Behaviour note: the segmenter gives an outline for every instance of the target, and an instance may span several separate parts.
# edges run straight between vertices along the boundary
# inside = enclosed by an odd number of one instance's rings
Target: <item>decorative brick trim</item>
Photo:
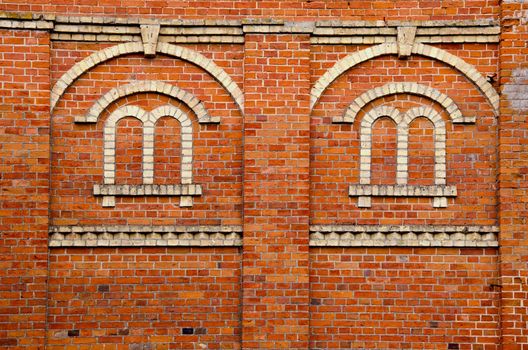
[[[367,184],[363,185],[349,185],[349,196],[355,196],[359,197],[358,202],[358,207],[371,207],[371,197],[433,197],[432,207],[438,208],[447,207],[447,197],[457,197],[457,191],[456,186],[438,185],[429,186],[397,185],[374,185]]]
[[[243,33],[264,33],[300,34],[312,34],[315,28],[315,22],[307,21],[287,21],[271,19],[264,19],[257,18],[253,19],[246,19],[242,21],[243,29]]]
[[[93,189],[94,196],[198,196],[202,195],[202,190],[201,185],[195,184],[186,184],[164,185],[150,184],[134,185],[96,184]]]
[[[498,43],[500,39],[500,27],[496,20],[484,19],[486,20],[454,21],[360,21],[318,21],[311,38],[311,44],[377,44],[397,41],[398,28],[416,27],[416,35],[413,41],[424,43]]]
[[[97,65],[113,58],[133,53],[139,53],[144,52],[144,47],[142,42],[129,42],[109,47],[93,53],[89,56],[75,64],[75,65],[62,75],[53,88],[51,93],[50,110],[52,112],[60,98],[71,84],[82,75]],[[181,59],[192,63],[206,71],[220,83],[232,97],[242,113],[243,111],[243,94],[238,86],[226,72],[212,61],[194,50],[162,42],[157,43],[157,52]]]
[[[157,46],[160,29],[160,24],[145,24],[140,26],[142,40],[144,48],[144,53],[146,57],[155,57],[157,49]]]
[[[405,21],[342,21],[338,20],[322,21],[288,21],[273,19],[213,20],[160,19],[149,19],[134,17],[121,18],[92,16],[75,17],[45,14],[0,12],[0,28],[47,30],[51,31],[51,40],[110,42],[141,41],[140,27],[146,25],[160,25],[159,41],[175,43],[244,43],[244,33],[307,33],[311,35],[311,44],[375,44],[397,41],[397,27],[417,27],[415,42],[428,43],[498,43],[500,39],[500,28],[498,21],[490,19],[475,20]]]
[[[397,126],[400,130],[398,132],[399,137],[398,144],[398,148],[403,147],[408,148],[408,129],[411,122],[417,118],[423,117],[431,121],[434,127],[435,169],[434,167],[435,176],[434,180],[436,185],[446,185],[446,132],[447,134],[445,123],[441,117],[433,108],[423,106],[413,108],[407,111],[403,117],[401,125]],[[407,169],[408,165],[407,151],[402,156],[402,162],[398,164],[399,168],[397,177],[401,179],[398,183],[406,183],[408,173]]]
[[[242,226],[145,226],[109,225],[107,226],[51,226],[49,232],[49,247],[78,247],[141,246],[242,246]]]
[[[103,207],[115,207],[115,196],[164,195],[180,196],[180,206],[192,206],[192,196],[198,196],[202,194],[201,187],[192,183],[192,146],[193,132],[191,120],[184,112],[172,105],[162,105],[149,113],[136,106],[128,105],[120,108],[113,112],[107,120],[104,129],[104,185],[94,185],[94,195],[103,195]],[[135,117],[143,123],[143,185],[135,186],[124,185],[120,186],[115,186],[115,145],[116,125],[119,120],[126,117]],[[181,147],[182,151],[181,164],[181,185],[152,185],[154,180],[154,133],[155,125],[159,118],[167,116],[177,119],[181,126]]]
[[[414,43],[417,30],[416,26],[402,26],[397,28],[398,58],[406,58],[410,56],[412,52],[413,43]]]
[[[412,53],[435,59],[444,63],[459,71],[477,87],[486,97],[492,106],[496,115],[498,115],[499,101],[499,96],[493,87],[474,67],[458,57],[442,49],[419,43],[414,43]],[[385,55],[398,55],[398,44],[395,42],[376,45],[356,52],[347,56],[340,60],[322,76],[318,80],[313,87],[311,91],[311,108],[312,110],[322,94],[332,82],[345,72],[357,65],[370,59]]]
[[[435,110],[429,107],[415,107],[406,112],[403,118],[397,109],[389,106],[381,106],[367,113],[361,121],[360,138],[360,185],[350,185],[349,196],[358,196],[358,207],[371,207],[371,196],[383,196],[387,197],[402,196],[409,197],[413,196],[428,197],[433,197],[433,207],[447,207],[447,197],[456,196],[456,186],[446,186],[446,130],[445,123]],[[408,174],[408,139],[409,125],[415,118],[424,117],[433,123],[434,127],[435,149],[435,186],[407,186]],[[397,127],[397,171],[396,180],[397,186],[384,186],[370,185],[371,177],[371,163],[372,145],[371,141],[372,127],[375,121],[382,117],[386,117],[394,121]]]
[[[196,114],[199,123],[220,123],[220,117],[211,117],[208,113],[204,105],[199,99],[189,92],[167,83],[159,81],[140,81],[129,84],[120,86],[111,90],[94,103],[85,116],[75,117],[75,123],[96,123],[101,113],[112,103],[119,99],[133,94],[151,92],[167,95],[184,103]]]
[[[363,185],[349,185],[349,192],[350,196],[373,196],[396,197],[434,197],[438,196],[455,197],[457,194],[457,190],[455,186],[438,185],[430,186],[396,185]]]
[[[427,97],[441,105],[449,115],[453,123],[475,123],[476,117],[464,117],[456,104],[450,97],[431,87],[415,83],[405,82],[399,83],[391,83],[369,90],[358,97],[349,105],[342,117],[335,117],[333,123],[354,123],[356,116],[367,104],[376,99],[386,96],[405,93]]]
[[[465,247],[498,247],[497,235],[500,229],[496,226],[398,226],[376,225],[311,225],[310,230],[310,246],[368,247]]]

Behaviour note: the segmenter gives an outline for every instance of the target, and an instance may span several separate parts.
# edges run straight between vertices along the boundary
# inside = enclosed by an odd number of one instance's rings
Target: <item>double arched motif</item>
[[[77,117],[75,121],[83,123],[96,123],[101,113],[112,103],[121,98],[138,93],[146,93],[150,92],[157,93],[169,96],[181,101],[187,105],[196,115],[199,123],[220,123],[219,117],[211,117],[208,113],[202,102],[192,94],[182,89],[164,82],[158,81],[140,81],[129,84],[120,86],[111,90],[94,103],[85,116]]]
[[[61,76],[51,91],[50,110],[52,112],[58,101],[64,93],[73,83],[77,79],[83,74],[99,64],[109,60],[113,58],[129,54],[144,52],[144,45],[140,42],[128,42],[103,49],[92,54],[76,64]],[[241,112],[243,112],[244,104],[243,94],[241,90],[238,86],[224,70],[218,66],[211,60],[196,51],[169,43],[159,42],[156,48],[157,52],[181,59],[189,62],[203,69],[207,72],[225,88],[227,92],[231,95]]]
[[[172,105],[165,105],[148,112],[137,106],[127,105],[118,109],[111,114],[104,125],[104,184],[94,186],[94,195],[103,195],[103,206],[115,206],[115,195],[129,196],[142,195],[180,195],[180,206],[192,206],[192,196],[201,194],[201,186],[192,183],[192,155],[193,135],[192,122],[184,112]],[[116,126],[119,120],[126,117],[134,117],[143,123],[143,157],[142,161],[143,177],[143,185],[136,186],[130,185],[115,185],[115,150]],[[171,117],[177,120],[181,126],[181,146],[182,150],[181,163],[181,184],[169,185],[153,185],[154,179],[154,132],[156,122],[163,117]]]
[[[433,197],[433,207],[447,207],[447,196],[456,196],[456,188],[452,186],[446,186],[446,129],[444,121],[434,109],[422,106],[411,109],[402,116],[396,108],[385,106],[374,109],[365,115],[361,122],[360,137],[361,144],[360,155],[360,185],[350,185],[349,195],[359,197],[358,207],[371,207],[371,196],[416,196]],[[408,138],[409,126],[412,121],[420,117],[424,117],[431,121],[434,126],[435,154],[435,186],[407,186],[408,176]],[[371,167],[372,127],[377,119],[386,117],[394,121],[397,127],[397,171],[396,186],[371,186]]]
[[[435,59],[444,63],[459,71],[477,87],[486,97],[489,102],[492,106],[496,115],[498,115],[499,105],[499,96],[492,86],[474,67],[458,57],[442,49],[420,43],[414,43],[411,53]],[[331,83],[346,71],[361,63],[380,56],[387,55],[398,55],[398,43],[384,43],[361,50],[347,56],[339,61],[322,76],[318,80],[313,87],[311,91],[311,100],[310,107],[312,110],[322,94]]]

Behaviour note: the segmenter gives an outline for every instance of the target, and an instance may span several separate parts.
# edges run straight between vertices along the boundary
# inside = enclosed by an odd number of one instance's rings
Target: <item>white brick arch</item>
[[[120,108],[113,112],[108,118],[105,123],[104,130],[104,184],[115,184],[115,171],[116,167],[115,163],[116,135],[116,125],[122,118],[131,117],[137,119],[142,122],[143,128],[144,130],[145,125],[148,121],[148,112],[137,106],[128,105]],[[145,136],[144,138],[143,149],[145,149]],[[145,154],[143,154],[143,162],[144,164]]]
[[[199,123],[217,123],[221,120],[217,117],[211,117],[208,113],[204,105],[199,99],[189,92],[167,83],[159,81],[140,81],[129,84],[122,85],[109,91],[93,104],[84,117],[76,117],[75,121],[81,123],[96,123],[102,112],[112,103],[121,98],[138,93],[145,93],[152,92],[166,95],[183,102],[195,113],[198,119]]]
[[[493,108],[495,115],[498,115],[499,107],[499,96],[493,87],[478,71],[475,67],[469,64],[462,59],[442,49],[420,43],[414,43],[412,49],[412,53],[440,61],[448,65],[462,73],[470,82],[472,82],[487,99]],[[379,45],[373,46],[353,53],[336,62],[324,75],[320,77],[311,90],[311,102],[310,106],[312,110],[323,93],[333,81],[345,72],[361,63],[374,58],[385,55],[398,55],[398,43],[384,43]]]
[[[390,83],[383,86],[374,88],[365,92],[354,100],[345,111],[343,117],[336,117],[333,121],[337,123],[354,123],[357,114],[368,104],[374,100],[379,98],[396,94],[411,94],[426,97],[438,103],[445,109],[453,123],[474,123],[476,119],[474,116],[468,117],[464,117],[456,104],[450,97],[431,87],[415,83],[407,82]]]
[[[77,63],[61,76],[51,91],[50,106],[50,112],[52,112],[61,97],[68,88],[72,85],[74,81],[94,67],[113,58],[129,54],[144,52],[144,45],[140,42],[128,42],[109,47],[93,53],[89,56]],[[210,59],[191,49],[167,43],[161,42],[157,44],[157,52],[184,60],[193,64],[203,69],[222,85],[232,97],[239,108],[243,113],[244,101],[243,94],[241,90],[238,86],[226,72]]]
[[[372,126],[379,118],[388,118],[395,122],[398,129],[402,122],[402,117],[399,111],[395,108],[387,106],[382,106],[372,110],[364,116],[361,122],[360,135],[360,142],[361,146],[360,155],[360,184],[370,184],[371,180],[371,159],[372,137]],[[398,147],[398,154],[397,159],[400,159],[401,151],[406,151],[406,146],[404,150]],[[398,132],[398,146],[400,136]]]
[[[103,184],[94,186],[94,195],[103,195],[103,206],[111,207],[115,205],[115,195],[135,196],[140,195],[180,195],[180,206],[192,206],[192,196],[202,194],[200,185],[193,184],[192,164],[193,156],[193,131],[192,122],[188,115],[175,106],[165,105],[148,112],[137,106],[127,105],[114,111],[105,122],[104,131],[104,171]],[[126,117],[132,117],[142,121],[143,133],[142,185],[132,187],[125,185],[115,185],[115,154],[116,146],[115,142],[117,125],[118,121]],[[177,120],[181,126],[181,183],[177,185],[153,185],[154,179],[154,136],[156,122],[163,117],[171,117]]]
[[[435,162],[435,176],[434,181],[436,185],[446,185],[446,128],[444,120],[441,117],[433,108],[422,106],[413,108],[407,111],[404,116],[400,127],[399,128],[398,135],[402,134],[402,138],[397,142],[402,142],[402,144],[408,145],[409,124],[414,120],[422,117],[428,119],[434,125]],[[408,176],[408,156],[403,157],[401,173],[399,177]],[[408,183],[406,177],[404,183]]]

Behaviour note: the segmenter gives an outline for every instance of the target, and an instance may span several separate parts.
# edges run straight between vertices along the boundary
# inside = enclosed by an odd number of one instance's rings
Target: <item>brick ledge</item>
[[[310,246],[360,247],[498,247],[497,237],[499,230],[498,226],[471,226],[409,225],[401,226],[379,225],[311,225],[310,230]]]

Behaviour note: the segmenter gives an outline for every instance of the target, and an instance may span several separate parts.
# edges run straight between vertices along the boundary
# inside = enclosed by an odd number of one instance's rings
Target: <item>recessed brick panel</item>
[[[242,155],[242,121],[240,112],[233,99],[218,82],[202,69],[174,58],[161,55],[151,60],[137,55],[126,55],[99,65],[82,76],[66,91],[54,111],[53,123],[52,220],[55,225],[78,225],[122,224],[149,225],[174,224],[177,219],[177,224],[224,225],[241,225]],[[179,197],[116,197],[116,206],[112,208],[101,207],[102,199],[93,196],[92,191],[94,184],[103,184],[103,129],[105,121],[112,112],[122,106],[137,106],[148,112],[165,104],[173,105],[188,115],[193,124],[193,182],[202,186],[203,194],[193,198],[192,210],[180,207]],[[96,124],[74,124],[75,117],[85,115],[94,102],[112,88],[130,83],[137,80],[158,80],[172,84],[194,95],[201,100],[211,116],[220,118],[220,124],[199,124],[196,116],[187,106],[177,99],[154,93],[140,93],[118,99],[105,110]],[[140,130],[141,122],[128,118],[119,122],[117,128],[116,159],[117,163],[116,184],[141,184],[142,162],[138,161],[142,155]],[[154,170],[154,184],[179,183],[179,158],[172,153],[181,151],[177,146],[181,131],[177,127],[160,129],[158,125],[155,129]],[[224,68],[241,85],[241,46],[220,46],[194,45],[193,49],[198,50]],[[58,77],[79,59],[76,50],[81,50],[84,57],[90,52],[107,47],[103,45],[56,44],[52,58],[53,76]],[[156,159],[169,151],[171,162],[156,164]],[[164,168],[178,166],[178,172]],[[165,132],[174,136],[169,143]],[[132,124],[126,129],[124,122]],[[168,122],[161,120],[157,124]]]
[[[392,225],[419,224],[492,225],[496,223],[496,169],[497,155],[495,151],[497,126],[492,107],[479,90],[457,71],[438,61],[415,55],[406,60],[400,60],[394,55],[386,55],[364,62],[349,70],[333,82],[324,92],[312,111],[311,146],[311,216],[313,224],[385,224]],[[358,210],[357,199],[348,197],[348,185],[360,184],[360,135],[361,121],[366,113],[379,106],[390,106],[398,109],[402,114],[413,108],[421,106],[432,107],[439,114],[446,125],[446,185],[455,185],[458,193],[455,198],[449,198],[447,208],[432,208],[431,198],[372,198],[372,207]],[[475,124],[453,124],[444,108],[431,99],[411,94],[396,94],[375,99],[360,112],[353,124],[336,124],[332,122],[333,118],[342,116],[348,105],[356,98],[369,90],[392,82],[413,82],[433,87],[452,98],[464,116],[477,116]],[[438,45],[471,63],[483,74],[496,72],[497,54],[495,45],[465,45]],[[378,145],[373,145],[373,183],[395,183],[396,149],[389,146],[390,138],[379,135]],[[338,60],[364,47],[342,46],[314,46],[312,48],[312,82],[314,82]],[[378,139],[375,132],[386,133],[391,129],[382,124],[392,122],[378,120],[373,127],[373,142]],[[412,134],[416,124],[411,124],[410,142],[414,143]],[[480,54],[482,49],[490,50],[486,56]],[[415,162],[414,153],[410,152],[410,161]],[[421,184],[411,178],[408,184]],[[420,169],[427,175],[428,169]],[[417,169],[411,168],[415,175]]]
[[[137,344],[152,348],[167,346],[178,348],[190,348],[191,344],[203,344],[209,349],[240,349],[240,310],[241,292],[240,288],[241,256],[238,248],[92,248],[51,249],[48,303],[48,349],[63,349],[68,346],[96,348]],[[186,333],[181,329],[194,329],[194,332]]]
[[[310,265],[311,301],[310,348],[317,349],[431,349],[446,348],[448,343],[458,343],[460,349],[496,349],[500,341],[499,321],[500,299],[500,288],[496,285],[498,276],[497,265],[497,250],[493,249],[401,248],[311,248]]]

